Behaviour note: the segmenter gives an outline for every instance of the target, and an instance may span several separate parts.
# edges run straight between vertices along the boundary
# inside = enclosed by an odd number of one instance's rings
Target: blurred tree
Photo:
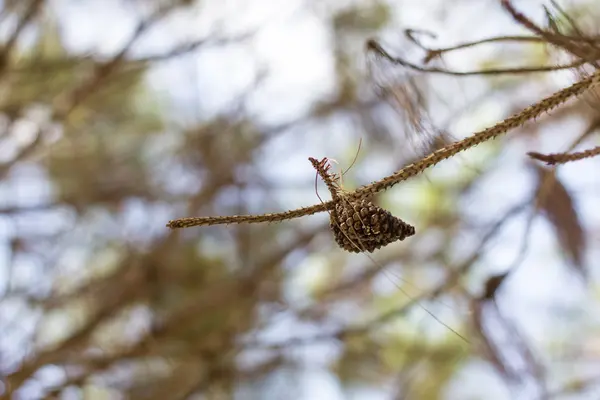
[[[260,1],[244,3],[178,1],[62,2],[52,0],[2,1],[0,14],[0,214],[3,256],[0,264],[0,385],[1,398],[14,399],[71,398],[167,399],[210,398],[315,398],[310,388],[330,376],[340,396],[396,399],[509,398],[584,398],[598,387],[598,272],[597,157],[558,167],[524,164],[525,147],[538,151],[538,160],[591,143],[598,127],[596,88],[545,117],[519,128],[509,138],[488,143],[378,196],[373,201],[416,226],[417,235],[366,257],[337,249],[328,227],[328,217],[321,215],[282,223],[170,230],[163,227],[168,219],[189,215],[261,214],[316,203],[314,172],[305,158],[312,156],[338,158],[342,171],[355,161],[341,183],[347,189],[386,175],[448,143],[461,131],[471,132],[517,111],[557,89],[549,86],[546,72],[571,70],[576,77],[587,76],[600,58],[600,39],[586,23],[600,12],[596,2],[580,2],[571,8],[551,3],[521,12],[511,1],[457,2],[332,2],[291,10],[324,28],[304,30],[281,18],[284,10]],[[272,53],[291,59],[284,92],[271,86],[280,72],[259,57],[259,43],[284,41],[289,31],[312,45],[320,29],[327,52],[302,61],[301,45],[267,46]],[[279,111],[294,108],[291,80],[302,82],[299,94],[310,94],[304,109],[283,120]],[[325,59],[326,83],[322,76],[306,85],[300,72]],[[485,20],[505,19],[490,40]],[[447,28],[446,37],[434,38],[428,26]],[[369,39],[389,36],[393,49]],[[410,10],[425,10],[425,27]],[[467,33],[461,15],[471,15]],[[233,101],[221,101],[234,86]],[[326,201],[326,191],[320,183],[317,194]],[[421,52],[422,64],[407,59]],[[313,391],[326,398],[323,383]],[[533,224],[538,213],[545,217],[543,224]],[[537,23],[527,15],[538,10]]]

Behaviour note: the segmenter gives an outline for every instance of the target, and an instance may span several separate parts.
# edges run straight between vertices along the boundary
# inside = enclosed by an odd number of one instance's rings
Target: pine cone
[[[406,238],[415,234],[414,227],[393,216],[390,212],[379,207],[364,199],[351,202],[347,200],[340,199],[331,212],[330,225],[337,243],[340,247],[348,251],[357,253],[363,251],[371,252],[398,240],[402,241]]]

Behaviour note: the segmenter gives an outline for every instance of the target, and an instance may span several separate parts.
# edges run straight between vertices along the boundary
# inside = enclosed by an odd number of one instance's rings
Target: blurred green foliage
[[[459,97],[450,92],[454,105],[435,100],[437,93],[427,90],[428,76],[370,60],[391,86],[385,94],[364,68],[364,42],[388,29],[398,30],[395,19],[403,9],[383,2],[362,2],[339,9],[335,1],[324,20],[330,28],[333,92],[313,102],[306,117],[269,126],[254,115],[243,99],[221,112],[204,114],[199,105],[195,121],[183,117],[181,99],[148,83],[162,67],[181,73],[191,64],[197,69],[204,54],[164,54],[165,67],[125,48],[114,57],[78,53],[65,45],[59,3],[46,2],[38,12],[33,2],[4,1],[2,18],[21,20],[32,10],[32,40],[12,48],[2,47],[6,68],[0,74],[1,146],[15,150],[2,155],[0,169],[5,263],[0,270],[7,283],[0,294],[0,372],[17,398],[112,398],[144,399],[231,398],[293,398],[304,372],[325,366],[336,375],[338,387],[351,397],[354,388],[389,389],[400,399],[452,399],[450,388],[473,361],[484,362],[500,376],[504,367],[493,358],[494,333],[485,333],[481,298],[465,282],[477,280],[507,261],[496,253],[487,258],[486,237],[504,233],[502,221],[490,227],[501,211],[477,190],[504,160],[506,142],[490,142],[451,162],[452,175],[437,168],[373,201],[418,227],[415,238],[368,255],[348,255],[335,247],[325,215],[282,223],[167,230],[166,220],[181,216],[259,213],[291,208],[318,200],[314,192],[314,173],[307,162],[298,182],[291,160],[307,148],[324,152],[310,156],[340,157],[339,171],[356,162],[342,180],[345,188],[354,188],[376,175],[377,179],[433,149],[447,127],[421,131],[428,112],[448,113],[449,126],[458,119]],[[196,16],[207,12],[202,2],[127,2],[142,15],[159,3],[182,20],[166,23],[159,16],[137,28],[142,37],[148,25],[164,23],[162,34],[168,36],[174,25],[198,23]],[[576,210],[567,185],[558,185],[549,198],[563,201],[543,204],[559,238],[580,228],[560,217],[558,209]],[[481,85],[510,95],[523,76],[481,80]],[[549,59],[537,44],[521,46],[522,64],[545,64]],[[535,343],[546,358],[553,358],[563,340]],[[209,103],[212,95],[191,79],[186,89]],[[314,345],[335,349],[330,356],[318,346],[313,356],[328,358],[319,365],[302,351]],[[506,65],[502,54],[477,65],[486,68]],[[486,119],[483,101],[471,110],[473,120]],[[592,327],[575,340],[583,346],[598,329]],[[422,148],[410,150],[410,135],[422,141]],[[36,128],[28,141],[22,124]],[[14,316],[15,300],[27,310]],[[278,94],[268,101],[285,103],[285,95]],[[576,244],[557,244],[573,254]],[[397,98],[423,96],[402,104]],[[399,108],[410,103],[416,112]],[[189,49],[202,50],[205,42]]]

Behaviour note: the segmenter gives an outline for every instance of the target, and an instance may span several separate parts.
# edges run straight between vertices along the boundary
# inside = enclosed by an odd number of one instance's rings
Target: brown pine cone
[[[337,243],[340,247],[348,251],[357,253],[363,251],[371,252],[393,242],[404,239],[415,234],[415,228],[394,216],[388,211],[374,205],[367,200],[349,201],[342,198],[331,212],[330,225]]]

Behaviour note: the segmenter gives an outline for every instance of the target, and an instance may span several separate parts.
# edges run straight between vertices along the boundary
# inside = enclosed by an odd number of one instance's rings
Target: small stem
[[[315,158],[309,157],[309,160],[318,173],[321,177],[325,183],[329,191],[333,201],[339,200],[338,189],[333,181],[331,176],[328,172],[327,161],[328,163],[327,157],[320,161],[316,160]]]
[[[279,222],[314,214],[332,209],[334,205],[332,201],[328,202],[279,213],[256,215],[213,216],[207,217],[188,217],[169,221],[167,225],[171,229],[210,225],[249,223]]]
[[[600,146],[580,152],[566,153],[543,154],[535,152],[531,152],[527,153],[530,157],[547,163],[549,165],[562,164],[566,163],[580,160],[600,155]]]
[[[367,44],[369,50],[375,52],[378,56],[382,57],[392,64],[399,65],[417,71],[427,73],[433,73],[457,76],[479,76],[484,75],[521,74],[525,74],[547,72],[574,68],[579,67],[585,64],[587,60],[578,60],[566,65],[555,65],[535,67],[527,67],[505,68],[467,71],[455,71],[442,68],[432,67],[422,67],[408,61],[400,57],[395,57],[390,54],[378,43],[374,40],[369,40]]]

